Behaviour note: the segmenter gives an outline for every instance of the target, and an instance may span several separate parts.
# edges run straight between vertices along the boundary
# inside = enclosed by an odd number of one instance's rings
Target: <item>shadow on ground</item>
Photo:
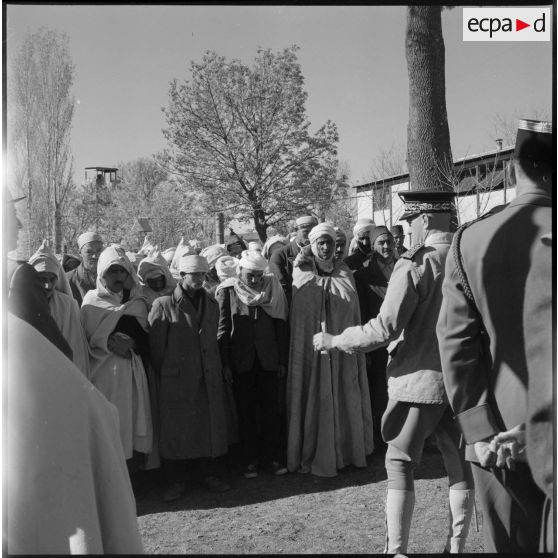
[[[352,486],[362,486],[387,480],[383,457],[368,459],[368,466],[364,468],[348,467],[332,478],[323,478],[308,474],[296,473],[278,476],[263,472],[255,479],[246,479],[242,476],[240,466],[229,466],[228,470],[220,472],[220,478],[231,485],[231,489],[223,493],[211,493],[199,482],[189,482],[183,498],[171,503],[163,502],[165,483],[161,469],[151,471],[136,473],[134,477],[134,489],[136,497],[138,516],[158,513],[173,512],[184,510],[204,510],[218,508],[230,508],[255,504],[305,494],[333,491]],[[415,472],[415,479],[427,479],[444,478],[446,474],[440,454],[436,450],[423,455],[422,462]]]

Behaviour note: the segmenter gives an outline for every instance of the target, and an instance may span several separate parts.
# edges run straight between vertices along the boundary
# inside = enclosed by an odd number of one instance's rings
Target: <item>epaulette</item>
[[[410,248],[400,256],[402,258],[412,260],[415,255],[423,248],[425,247],[424,241],[415,245]]]

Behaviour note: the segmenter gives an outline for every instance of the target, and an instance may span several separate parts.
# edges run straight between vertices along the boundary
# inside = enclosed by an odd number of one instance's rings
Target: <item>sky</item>
[[[6,5],[6,50],[8,62],[27,33],[36,31],[41,25],[67,33],[75,72],[73,92],[77,103],[71,141],[77,180],[81,183],[86,166],[114,166],[141,157],[149,157],[166,147],[161,130],[166,126],[161,108],[167,106],[169,81],[189,79],[190,61],[199,61],[208,49],[251,65],[259,46],[277,51],[295,44],[300,47],[298,54],[308,96],[306,108],[313,132],[329,119],[336,123],[340,134],[339,159],[348,165],[352,185],[370,181],[373,161],[378,153],[398,146],[405,149],[408,114],[408,84],[404,45],[406,8],[401,6],[172,6],[130,5],[122,6],[104,5]],[[446,98],[453,157],[457,158],[495,149],[494,118],[552,116],[552,42],[463,42],[462,37],[462,7],[442,11],[442,22],[446,53]]]

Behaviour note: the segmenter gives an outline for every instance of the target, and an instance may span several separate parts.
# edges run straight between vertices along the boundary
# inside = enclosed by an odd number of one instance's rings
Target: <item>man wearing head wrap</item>
[[[37,272],[39,276],[48,301],[50,313],[59,329],[71,348],[73,362],[84,375],[89,378],[89,364],[88,343],[81,322],[79,306],[73,297],[66,277],[58,261],[45,241],[30,259],[29,263]]]
[[[5,548],[10,555],[121,554],[137,555],[143,553],[136,515],[136,506],[120,441],[116,408],[86,379],[69,359],[33,327],[8,311],[5,324],[7,333],[7,365],[3,371],[9,402],[3,409],[5,427],[3,463],[5,515],[6,520],[3,533]]]
[[[246,248],[250,251],[255,251],[261,253],[263,248],[262,243],[258,240],[254,241],[250,241],[248,244],[248,248]]]
[[[147,301],[149,311],[155,299],[172,293],[176,285],[176,281],[173,277],[167,264],[160,252],[156,250],[140,261],[137,272],[141,288],[141,294]]]
[[[182,471],[178,470],[179,463],[187,460],[188,467],[196,472],[205,474],[205,483],[212,491],[223,491],[229,488],[227,484],[215,477],[214,470],[216,466],[214,458],[226,454],[234,436],[231,426],[223,372],[217,340],[219,309],[217,302],[204,290],[203,285],[209,266],[205,258],[197,255],[185,255],[178,262],[181,280],[171,295],[161,297],[156,299],[149,315],[150,331],[149,340],[153,365],[159,378],[160,440],[160,450],[166,477],[165,501],[180,499],[185,488]]]
[[[407,249],[404,245],[405,236],[404,231],[402,225],[395,225],[391,227],[390,231],[394,239],[396,251],[399,256],[403,254]]]
[[[338,227],[334,227],[336,235],[335,242],[335,258],[338,260],[343,260],[345,256],[346,250],[347,241],[347,237],[344,231]]]
[[[86,232],[79,236],[77,241],[78,247],[82,261],[79,266],[66,274],[73,295],[80,307],[84,297],[88,291],[96,288],[97,268],[97,264],[99,256],[103,249],[103,239],[97,232]]]
[[[172,275],[178,282],[181,278],[179,268],[179,263],[183,256],[190,255],[197,255],[194,249],[189,243],[185,241],[184,237],[182,237],[174,253],[173,257],[169,266]]]
[[[220,282],[215,266],[216,263],[221,257],[228,256],[228,253],[222,244],[215,244],[203,249],[200,255],[206,259],[209,267],[209,271],[206,276],[204,284],[204,287],[208,293],[214,296],[216,289]]]
[[[287,406],[288,434],[287,467],[292,472],[300,471],[328,477],[337,475],[338,471],[348,465],[366,467],[366,456],[373,451],[373,429],[364,355],[340,354],[333,357],[313,351],[311,334],[321,331],[332,333],[339,332],[346,327],[360,323],[358,300],[352,273],[344,263],[334,258],[335,231],[330,224],[322,223],[312,229],[309,236],[310,246],[304,248],[294,261],[293,282],[293,295],[291,307],[289,370],[287,381]]]
[[[268,238],[264,244],[262,250],[262,256],[268,260],[269,260],[274,252],[280,249],[288,244],[289,240],[285,237],[281,235],[275,235]]]
[[[394,241],[388,229],[384,226],[376,226],[370,234],[370,240],[376,256],[370,265],[356,270],[354,275],[360,306],[362,325],[377,316],[384,299],[389,279],[393,271],[395,260]],[[387,406],[388,399],[387,388],[386,368],[388,360],[388,350],[383,347],[366,354],[366,362],[374,426],[374,435],[375,455],[383,456],[387,448],[381,434],[381,418]]]
[[[15,203],[25,198],[12,199],[8,190],[5,216],[7,224],[6,245],[8,251],[7,264],[7,280],[5,284],[7,303],[7,311],[28,323],[44,336],[70,359],[72,359],[72,351],[67,341],[60,331],[49,311],[48,301],[39,276],[32,266],[25,262],[17,259],[17,247],[19,230],[23,228],[22,223],[18,220]]]
[[[556,146],[551,122],[519,120],[513,158],[510,164],[510,177],[516,188],[516,197],[507,205],[461,227],[455,235],[451,254],[447,260],[443,290],[443,302],[437,328],[445,384],[449,400],[463,433],[483,512],[483,529],[486,552],[505,553],[520,552],[530,556],[539,551],[553,552],[555,524],[552,520],[554,491],[553,458],[555,454],[556,427],[553,397],[556,372],[553,360],[552,240],[553,220],[553,197],[556,191]]]
[[[238,267],[238,277],[224,281],[217,289],[216,296],[220,310],[220,316],[218,336],[221,358],[227,374],[232,373],[234,391],[239,420],[239,431],[245,478],[257,477],[259,466],[269,466],[275,475],[287,473],[285,466],[284,445],[281,441],[281,431],[279,399],[282,380],[286,374],[288,351],[287,317],[288,311],[286,298],[277,277],[270,273],[265,273],[268,262],[258,251],[243,251]]]
[[[230,233],[226,243],[226,248],[229,254],[230,255],[238,259],[239,259],[242,251],[247,249],[246,245],[242,238],[238,235],[230,228]]]
[[[327,332],[314,335],[314,345],[317,350],[337,350],[339,355],[368,352],[388,345],[391,358],[388,367],[388,404],[382,419],[382,436],[388,444],[385,461],[388,480],[386,500],[386,554],[406,553],[415,501],[414,472],[420,462],[426,438],[434,433],[448,473],[450,518],[445,552],[463,552],[474,505],[474,485],[470,465],[466,462],[459,429],[453,417],[444,385],[435,325],[442,302],[442,280],[452,238],[450,227],[454,193],[445,191],[407,191],[398,193],[405,203],[405,212],[401,218],[409,220],[415,246],[404,254],[396,263],[378,314],[364,325],[356,325],[334,334]]]
[[[147,331],[147,301],[139,295],[141,290],[137,276],[123,249],[117,245],[109,245],[99,256],[96,288],[85,294],[81,310],[82,320],[90,349],[91,382],[118,408],[120,423],[120,436],[126,459],[130,460],[135,452],[149,455],[153,448],[153,431],[148,380],[146,373],[149,360],[149,347]]]
[[[366,218],[358,219],[353,229],[353,237],[356,241],[356,250],[344,260],[347,265],[353,272],[363,267],[367,267],[371,262],[373,258],[373,254],[370,239],[370,233],[375,227],[373,220]]]
[[[278,250],[271,255],[270,260],[270,269],[276,274],[287,297],[287,301],[290,303],[292,291],[292,283],[293,263],[300,250],[309,243],[308,236],[311,229],[317,225],[317,219],[309,215],[299,217],[296,221],[296,236],[283,248]]]

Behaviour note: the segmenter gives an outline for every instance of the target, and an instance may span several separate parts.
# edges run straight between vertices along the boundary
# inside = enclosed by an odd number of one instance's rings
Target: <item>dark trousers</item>
[[[260,459],[271,462],[276,461],[284,464],[284,445],[281,441],[279,380],[277,371],[267,371],[262,369],[257,359],[251,371],[233,373],[233,385],[239,425],[239,435],[242,458],[246,464],[256,462]]]
[[[536,485],[526,464],[522,463],[517,464],[516,471],[511,471],[504,469],[485,469],[481,467],[477,463],[473,463],[473,473],[477,497],[481,503],[483,514],[484,551],[491,553],[537,553],[539,549],[539,542],[541,533],[542,515],[545,499],[543,492]]]
[[[366,354],[366,365],[371,404],[371,408],[373,423],[373,429],[374,445],[375,451],[385,452],[387,445],[383,439],[381,432],[381,425],[382,417],[387,407],[388,399],[386,370],[388,359],[388,353],[386,348],[381,348]]]

